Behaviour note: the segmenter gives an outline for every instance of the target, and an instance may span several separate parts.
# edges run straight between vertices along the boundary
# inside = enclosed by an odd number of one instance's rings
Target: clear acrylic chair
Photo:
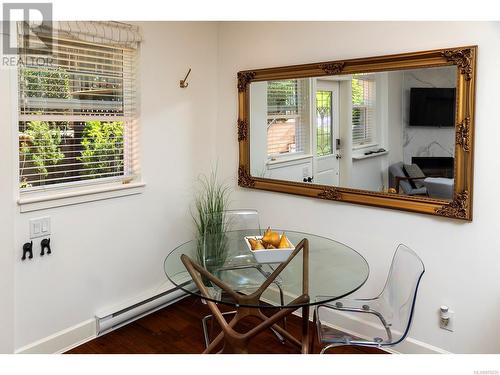
[[[378,347],[393,346],[401,342],[407,337],[412,321],[419,284],[425,270],[424,264],[417,254],[405,245],[400,244],[395,252],[384,288],[378,296],[373,298],[344,298],[331,303],[318,305],[314,311],[313,320],[316,326],[316,332],[319,342],[323,345],[321,354],[332,348],[349,345]],[[329,311],[333,310],[349,315],[362,315],[363,320],[367,320],[367,334],[371,339],[362,339],[344,334],[325,325],[321,321]]]
[[[225,240],[217,234],[229,231],[245,231],[245,235],[262,235],[259,219],[258,211],[250,209],[241,209],[237,210],[227,210],[210,214],[204,218],[204,230],[205,234],[201,240],[200,244],[204,254],[200,257],[204,263],[203,266],[208,269],[206,264],[214,259],[213,250],[208,255],[208,249],[219,249],[224,246],[220,243]],[[210,343],[211,331],[213,331],[213,317],[211,314],[206,316],[202,320],[202,324],[206,348]],[[267,278],[272,273],[265,270],[260,265],[251,267],[252,270]],[[273,282],[279,290],[280,302],[283,307],[284,304],[284,295],[279,277]],[[273,330],[278,339],[283,343],[284,339],[279,333]],[[234,315],[236,311],[223,312],[223,315]],[[209,333],[208,323],[209,319],[211,322],[211,328]],[[286,326],[286,319],[282,324]]]

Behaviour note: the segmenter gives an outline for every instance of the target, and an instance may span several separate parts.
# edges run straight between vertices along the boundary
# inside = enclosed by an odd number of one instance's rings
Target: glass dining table
[[[208,346],[204,353],[209,353],[222,343],[222,353],[246,353],[249,339],[266,329],[271,329],[279,336],[298,346],[304,354],[310,352],[309,321],[309,310],[311,306],[329,302],[342,298],[358,290],[367,280],[369,273],[368,263],[357,251],[335,240],[313,234],[287,230],[275,230],[286,235],[295,248],[289,257],[281,263],[259,263],[245,241],[245,237],[260,235],[260,230],[247,230],[229,231],[224,233],[224,253],[220,254],[217,262],[211,262],[204,254],[203,241],[195,239],[178,246],[167,255],[164,264],[165,273],[170,282],[187,293],[198,297],[205,301],[222,331]],[[299,339],[290,334],[282,323],[286,317],[298,309],[302,309],[302,337]],[[239,321],[248,316],[260,318],[261,322],[248,332],[242,333],[236,331],[234,327]],[[236,309],[232,319],[228,322],[219,308],[220,304],[232,306]],[[277,313],[265,315],[263,311],[270,308],[278,309]]]

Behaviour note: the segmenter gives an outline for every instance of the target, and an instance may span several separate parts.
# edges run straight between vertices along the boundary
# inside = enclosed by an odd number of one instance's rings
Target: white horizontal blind
[[[283,155],[305,152],[309,143],[309,136],[308,105],[309,99],[308,92],[307,81],[303,79],[292,79],[290,80],[269,81],[267,85],[267,149],[268,157],[273,158]]]
[[[376,86],[375,79],[368,76],[357,75],[352,78],[352,142],[353,146],[356,146],[373,143],[376,136]]]
[[[21,29],[18,40],[22,52],[19,73],[19,133],[20,185],[23,190],[51,185],[85,180],[89,181],[130,178],[137,170],[135,135],[137,125],[136,78],[137,49],[88,42],[60,34],[24,35]],[[51,50],[49,55],[40,56],[34,48],[42,48],[48,45]]]

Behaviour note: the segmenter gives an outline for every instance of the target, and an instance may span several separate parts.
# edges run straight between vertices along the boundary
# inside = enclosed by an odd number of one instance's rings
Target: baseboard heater
[[[139,297],[134,300],[122,305],[100,311],[95,314],[96,320],[96,335],[100,336],[134,321],[176,302],[185,297],[188,293],[181,289],[192,284],[191,280],[184,283],[177,287],[164,288],[162,292],[155,291]],[[195,288],[193,284],[193,290]]]

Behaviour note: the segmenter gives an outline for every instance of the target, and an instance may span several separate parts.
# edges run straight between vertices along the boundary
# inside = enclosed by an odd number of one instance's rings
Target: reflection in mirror
[[[446,200],[452,200],[454,187],[455,107],[456,66],[359,74],[254,82],[250,83],[250,167],[252,176],[397,194],[428,197]]]

